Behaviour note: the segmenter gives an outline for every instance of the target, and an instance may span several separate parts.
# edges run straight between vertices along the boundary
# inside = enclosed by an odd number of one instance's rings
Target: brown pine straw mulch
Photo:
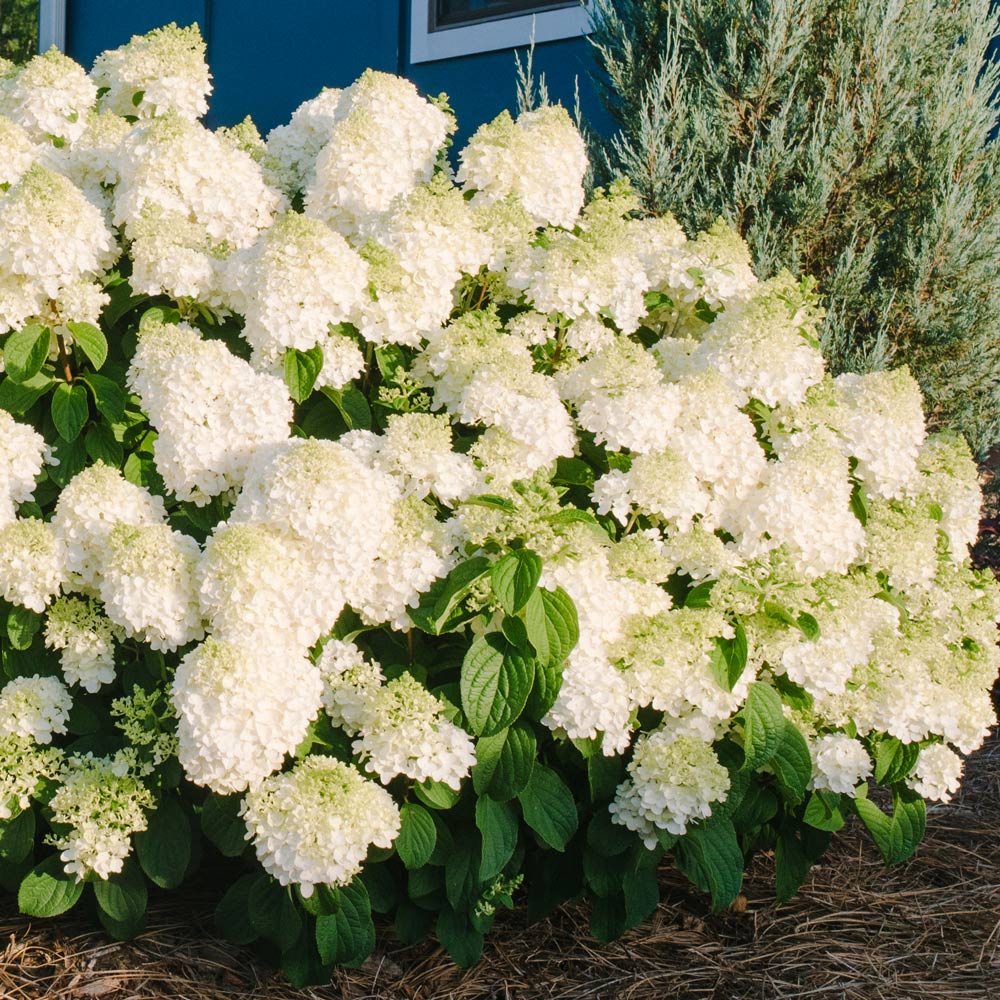
[[[790,1000],[795,997],[840,1000],[1000,1000],[1000,731],[985,746],[968,760],[963,788],[951,803],[929,808],[926,837],[913,858],[888,870],[855,819],[839,833],[794,900],[778,906],[773,899],[773,858],[760,856],[749,866],[742,896],[727,913],[710,914],[705,901],[676,870],[662,869],[660,907],[648,921],[616,942],[602,946],[590,939],[585,908],[567,904],[546,921],[528,927],[523,909],[499,917],[478,965],[470,970],[457,969],[433,940],[408,948],[399,945],[388,926],[379,923],[376,953],[358,970],[338,970],[329,986],[295,990],[250,950],[221,941],[211,918],[216,894],[195,887],[152,900],[146,931],[129,943],[114,943],[79,914],[42,922],[19,916],[14,899],[0,894],[0,1000],[505,1000],[659,1000]],[[979,564],[1000,568],[1000,491],[990,494],[991,507],[977,555]]]

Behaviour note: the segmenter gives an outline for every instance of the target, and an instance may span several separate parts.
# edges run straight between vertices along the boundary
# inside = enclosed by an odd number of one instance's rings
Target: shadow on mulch
[[[794,900],[778,906],[773,899],[773,859],[758,857],[748,870],[742,898],[726,913],[712,914],[679,872],[664,868],[661,874],[661,905],[648,921],[613,944],[599,945],[590,938],[584,908],[563,906],[549,920],[527,927],[522,911],[502,915],[487,940],[482,961],[472,970],[458,970],[435,943],[399,947],[389,927],[378,925],[377,952],[358,970],[338,970],[330,985],[296,991],[249,950],[220,941],[211,919],[215,895],[195,889],[163,896],[151,904],[147,930],[131,943],[114,943],[75,914],[49,921],[27,921],[8,896],[0,900],[0,1000],[469,1000],[655,1000],[788,1000],[814,997],[835,1000],[998,1000],[1000,996],[1000,731],[985,746],[968,760],[962,790],[950,804],[929,808],[926,838],[910,861],[887,870],[855,820],[839,833]],[[1000,489],[990,489],[988,471],[985,530],[974,554],[978,564],[1000,571]]]

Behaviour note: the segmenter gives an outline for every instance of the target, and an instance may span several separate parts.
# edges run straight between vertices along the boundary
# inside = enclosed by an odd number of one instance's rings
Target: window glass
[[[429,30],[436,30],[454,25],[545,11],[566,7],[578,6],[578,0],[551,0],[547,2],[536,0],[434,0],[431,9],[432,23]]]

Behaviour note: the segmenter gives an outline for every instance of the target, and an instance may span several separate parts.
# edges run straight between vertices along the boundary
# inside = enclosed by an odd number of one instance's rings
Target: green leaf
[[[419,799],[426,805],[435,810],[447,810],[453,807],[458,801],[460,797],[460,792],[441,782],[428,779],[423,782],[413,786],[413,790]]]
[[[18,891],[18,905],[21,912],[29,916],[42,917],[52,917],[68,911],[80,898],[83,892],[84,883],[75,881],[75,877],[65,874],[59,855],[53,854],[32,869],[22,881]]]
[[[456,909],[468,907],[473,902],[478,886],[477,876],[478,864],[478,844],[474,842],[476,838],[470,833],[456,837],[454,844],[445,861],[445,888],[448,901]]]
[[[765,601],[763,606],[766,615],[791,627],[798,628],[798,622],[796,618],[785,606],[773,601]]]
[[[322,962],[329,964],[355,966],[360,965],[374,949],[375,935],[371,915],[370,901],[363,883],[359,878],[339,890],[341,906],[336,913],[318,917],[316,921],[316,943]]]
[[[689,829],[679,840],[674,849],[675,864],[700,889],[711,893],[713,910],[722,910],[729,906],[737,896],[742,886],[743,872],[743,855],[738,842],[733,824],[728,818]]]
[[[674,301],[670,295],[661,291],[651,291],[645,293],[644,297],[645,305],[647,312],[652,312],[661,309],[674,309]]]
[[[3,356],[7,377],[16,383],[23,383],[38,375],[48,355],[51,339],[51,334],[49,328],[38,325],[29,325],[18,331],[11,333],[3,345]]]
[[[238,945],[248,945],[260,936],[249,919],[249,898],[251,890],[259,883],[268,881],[268,877],[260,871],[243,875],[231,885],[217,905],[215,911],[216,923],[226,940]]]
[[[349,429],[359,429],[370,430],[372,426],[371,412],[365,395],[352,383],[340,390],[336,390],[329,387],[324,387],[319,391],[337,407]]]
[[[542,568],[542,560],[534,553],[526,549],[520,549],[506,555],[493,565],[490,576],[493,591],[504,610],[511,615],[515,615],[525,605],[538,584]]]
[[[494,632],[478,638],[472,643],[463,660],[460,681],[462,707],[473,733],[480,736],[495,735],[515,721],[523,711],[534,682],[535,668],[534,661],[523,656],[499,633]]]
[[[149,818],[146,830],[138,832],[135,836],[136,857],[143,870],[153,883],[165,889],[172,889],[181,885],[190,862],[192,849],[192,831],[189,819],[183,808],[175,799],[163,798]]]
[[[22,383],[18,383],[9,377],[0,380],[0,408],[16,416],[24,415],[31,407],[57,383],[54,379],[43,374],[38,374]]]
[[[9,640],[14,649],[24,651],[30,647],[35,636],[39,631],[43,619],[41,615],[27,608],[15,605],[11,607],[7,615],[6,630]]]
[[[461,968],[469,968],[480,960],[485,937],[472,926],[467,916],[463,913],[459,913],[447,906],[439,914],[435,928],[438,939],[452,960]]]
[[[703,609],[709,606],[711,592],[716,585],[718,581],[713,579],[706,580],[692,588],[688,593],[684,602],[684,607],[689,608]]]
[[[140,90],[133,93],[131,101],[134,107],[138,108],[141,104],[145,96],[145,91]]]
[[[926,804],[918,793],[904,786],[896,786],[893,791],[893,827],[899,834],[894,833],[894,841],[895,853],[888,863],[898,863],[911,856],[923,838],[926,828]]]
[[[408,946],[414,945],[420,942],[429,934],[433,921],[433,914],[429,911],[412,903],[407,899],[403,899],[396,911],[393,927],[396,936],[403,945]]]
[[[511,514],[516,513],[517,509],[513,502],[505,498],[499,496],[488,494],[481,494],[461,501],[463,505],[479,506],[489,509],[499,510],[505,513]]]
[[[907,776],[915,765],[919,754],[919,744],[905,744],[893,737],[888,737],[879,743],[876,750],[875,771],[874,776],[877,783],[882,784],[891,784],[901,780]]]
[[[840,830],[845,825],[845,819],[841,807],[841,795],[822,791],[814,791],[810,796],[803,815],[803,822],[816,829],[833,832]]]
[[[340,896],[336,888],[322,883],[313,886],[312,892],[306,897],[299,888],[298,893],[299,900],[303,908],[309,913],[315,916],[326,915],[336,913],[340,906]]]
[[[410,618],[417,627],[428,633],[437,635],[449,630],[460,622],[464,623],[469,617],[461,615],[460,606],[474,584],[490,572],[491,562],[485,557],[476,557],[458,565],[442,580],[436,581],[427,593],[422,595],[418,607],[409,609]]]
[[[775,753],[783,733],[785,721],[780,698],[773,688],[762,681],[750,684],[745,704],[741,712],[744,724],[744,769],[755,770],[766,764]]]
[[[111,428],[105,422],[92,425],[87,431],[84,440],[86,452],[94,461],[102,461],[113,468],[120,468],[124,458],[124,450],[122,444],[117,441]]]
[[[391,913],[396,907],[399,901],[400,887],[397,883],[392,870],[387,864],[377,864],[367,863],[358,877],[363,881],[368,893],[372,910],[379,913]],[[324,912],[333,912],[331,909]],[[322,888],[318,886],[317,891]]]
[[[811,859],[805,853],[800,842],[791,830],[782,830],[777,839],[775,846],[776,899],[780,902],[788,901],[797,893],[812,865]]]
[[[595,813],[588,824],[586,835],[587,844],[593,850],[604,857],[608,858],[620,855],[635,845],[636,841],[635,835],[625,827],[612,821],[611,814],[604,809]]]
[[[577,829],[578,819],[575,801],[570,790],[556,772],[540,763],[536,763],[526,786],[518,797],[527,824],[546,845],[557,851],[563,851]]]
[[[816,618],[812,615],[803,611],[798,616],[796,620],[796,624],[805,637],[810,641],[814,641],[819,638],[821,633],[819,624]]]
[[[719,686],[730,692],[743,673],[747,663],[748,649],[745,631],[741,623],[735,625],[735,636],[731,639],[717,637],[710,664],[713,675]]]
[[[108,344],[104,333],[97,327],[89,323],[77,322],[68,322],[67,327],[72,335],[74,342],[98,371],[107,360],[108,350]]]
[[[556,471],[552,482],[559,484],[584,486],[592,489],[595,480],[593,468],[586,462],[578,458],[559,457],[556,463]]]
[[[513,854],[517,844],[519,824],[515,809],[509,804],[499,802],[487,796],[478,798],[476,805],[476,824],[482,836],[482,848],[479,875],[480,882],[488,882],[501,873]]]
[[[85,384],[90,390],[99,413],[111,424],[119,423],[124,417],[126,398],[124,390],[113,380],[105,376],[89,372],[80,375],[77,381]]]
[[[623,780],[625,768],[625,762],[621,756],[605,756],[601,753],[592,756],[587,760],[588,782],[592,801],[596,803],[610,801],[615,795],[618,784]]]
[[[292,348],[287,350],[284,357],[284,378],[292,399],[297,403],[303,402],[312,392],[317,378],[323,366],[323,350],[317,345],[307,351],[302,351]]]
[[[78,383],[71,384],[62,383],[57,386],[53,395],[51,408],[52,418],[57,431],[64,440],[71,443],[75,441],[89,417],[89,406],[86,388]]]
[[[626,907],[626,925],[630,928],[636,926],[652,914],[659,904],[660,899],[659,886],[655,866],[635,867],[626,873],[623,883],[623,890]]]
[[[293,945],[301,929],[302,919],[288,890],[270,878],[255,882],[251,887],[247,897],[249,921],[258,935],[274,943],[281,951],[285,951]]]
[[[410,869],[419,868],[428,862],[433,852],[437,837],[436,826],[430,814],[421,806],[411,803],[405,803],[401,809],[401,828],[395,845],[397,853],[406,867]]]
[[[600,943],[608,943],[620,937],[627,930],[626,900],[623,893],[619,891],[613,895],[599,896],[593,901],[589,922],[589,928],[591,936]]]
[[[0,821],[0,859],[12,863],[20,862],[26,859],[30,854],[34,845],[36,822],[34,810],[30,807],[22,810],[9,820]]]
[[[530,726],[522,721],[492,736],[480,738],[476,745],[477,762],[472,771],[474,788],[478,795],[487,794],[498,801],[508,801],[520,793],[528,783],[534,766],[537,747],[536,739]]]
[[[110,875],[107,879],[94,882],[95,897],[101,909],[117,923],[126,924],[137,923],[143,916],[146,909],[148,894],[145,879],[138,865],[130,858],[125,860],[120,873]]]
[[[852,511],[862,526],[867,525],[869,514],[869,509],[866,492],[862,484],[858,481],[853,488],[850,499],[850,506]]]
[[[525,607],[524,617],[529,639],[536,651],[539,662],[547,665],[561,667],[579,639],[579,626],[576,608],[568,594],[561,587],[554,590],[537,589],[532,593]]]
[[[204,802],[201,817],[201,827],[206,836],[225,857],[237,857],[243,854],[247,846],[245,823],[239,814],[242,798],[238,795],[220,796],[210,792]]]
[[[796,801],[803,798],[812,775],[812,762],[808,744],[799,730],[789,720],[784,720],[780,738],[773,755],[768,763],[783,787]]]
[[[58,439],[53,450],[59,464],[49,467],[48,472],[49,478],[58,486],[63,487],[87,465],[87,454],[84,441],[79,438],[71,443]]]

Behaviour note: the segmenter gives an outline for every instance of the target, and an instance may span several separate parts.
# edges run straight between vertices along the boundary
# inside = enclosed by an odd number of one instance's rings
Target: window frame
[[[483,19],[430,30],[432,0],[411,0],[409,62],[415,64],[430,62],[474,54],[515,48],[529,45],[533,41],[537,43],[580,37],[590,31],[589,14],[583,5],[525,14],[506,14],[489,20]]]

